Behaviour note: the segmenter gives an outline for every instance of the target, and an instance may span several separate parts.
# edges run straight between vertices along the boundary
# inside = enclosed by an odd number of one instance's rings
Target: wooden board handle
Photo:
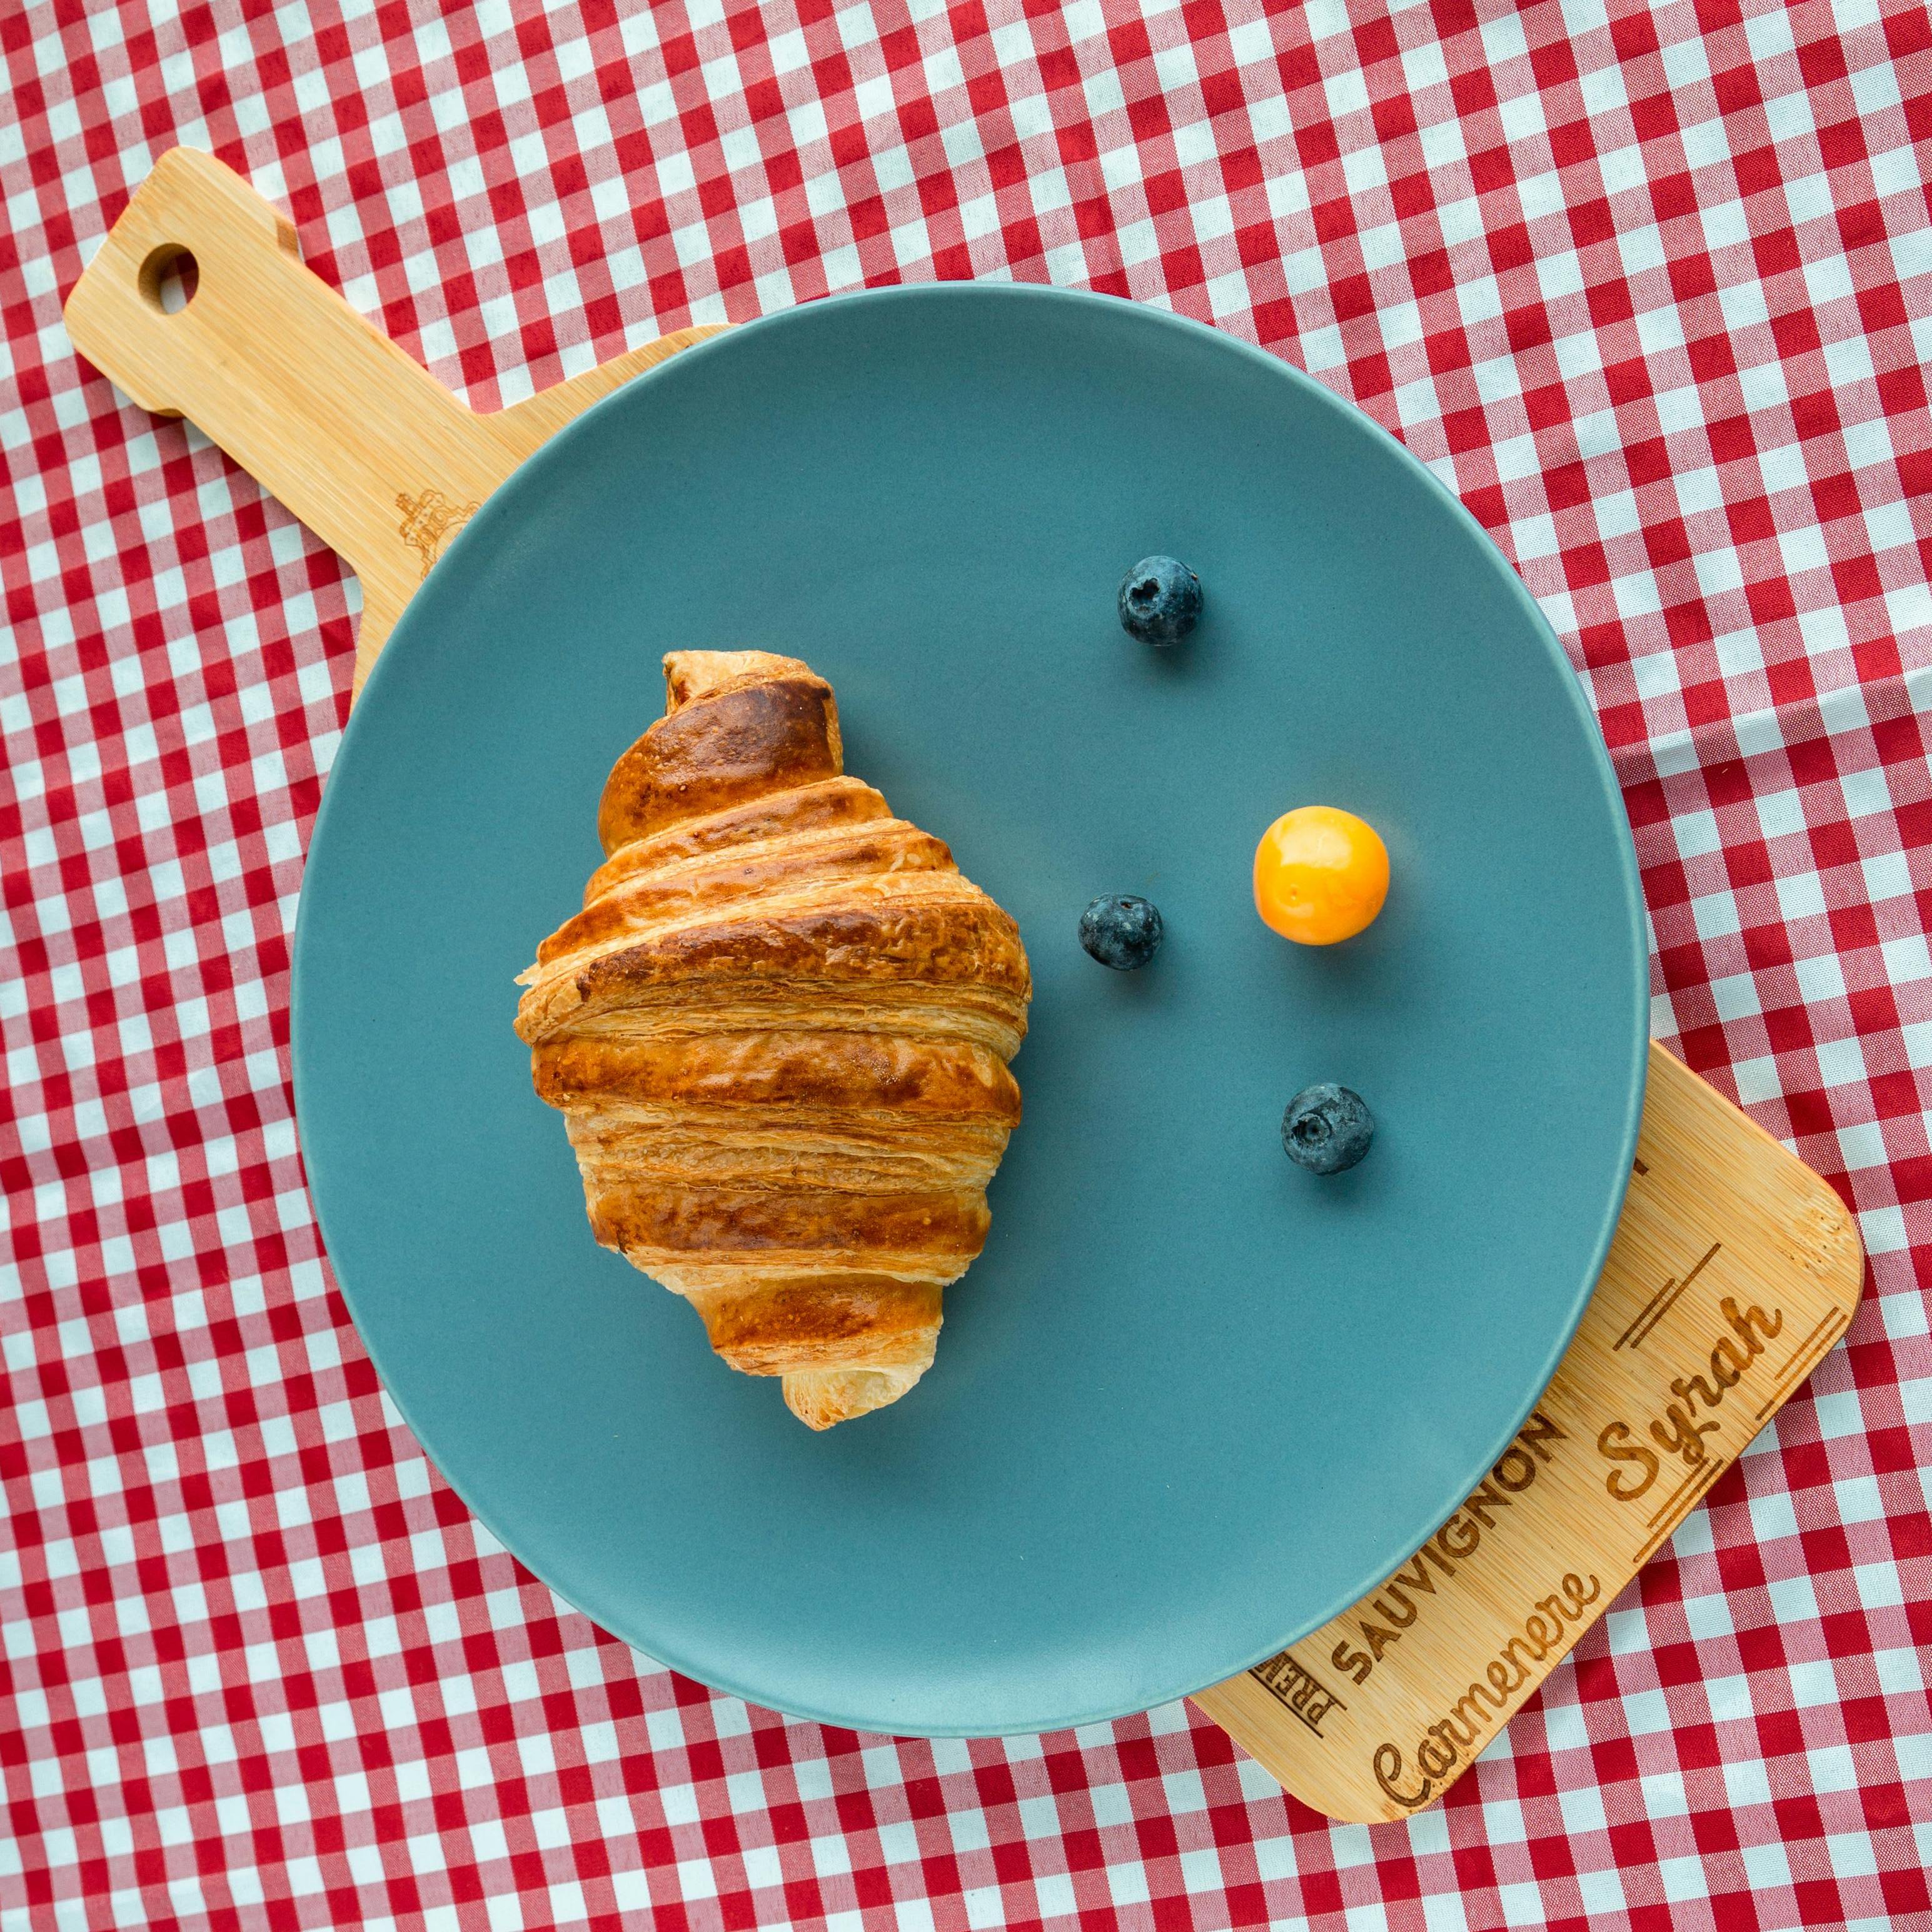
[[[426,568],[426,553],[399,533],[403,498],[428,502],[433,525],[439,496],[453,519],[486,497],[514,462],[488,427],[300,262],[293,226],[236,174],[208,154],[178,148],[164,154],[134,196],[69,298],[64,320],[76,346],[139,404],[158,413],[187,416],[350,563],[363,581],[365,631],[385,638]],[[182,253],[193,255],[199,278],[190,300],[175,314],[161,308],[160,278]]]
[[[292,226],[230,169],[204,152],[176,148],[160,157],[68,298],[65,323],[80,351],[145,409],[189,418],[350,563],[362,581],[364,608],[358,644],[356,689],[411,596],[449,539],[516,465],[591,401],[712,328],[690,329],[644,346],[511,409],[485,416],[472,411],[301,263]],[[187,305],[172,313],[161,306],[162,278],[184,254],[194,256],[198,280]]]

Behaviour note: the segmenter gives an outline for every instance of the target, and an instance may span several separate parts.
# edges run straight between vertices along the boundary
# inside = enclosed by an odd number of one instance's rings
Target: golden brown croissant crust
[[[1008,1063],[1024,1034],[1030,976],[1014,921],[958,872],[944,843],[894,816],[877,791],[844,775],[836,704],[830,686],[800,662],[760,652],[687,652],[666,657],[668,712],[618,760],[603,794],[598,824],[607,859],[587,885],[583,910],[542,944],[517,1016],[540,1097],[565,1112],[596,1238],[694,1303],[719,1354],[746,1372],[781,1375],[788,1405],[818,1429],[898,1399],[930,1364],[940,1319],[940,1292],[979,1253],[989,1223],[984,1192],[1021,1111]]]

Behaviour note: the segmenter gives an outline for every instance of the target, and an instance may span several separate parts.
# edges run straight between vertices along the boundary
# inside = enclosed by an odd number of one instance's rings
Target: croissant
[[[760,652],[685,651],[666,656],[667,712],[617,760],[602,796],[598,828],[606,861],[590,878],[581,911],[543,942],[523,984],[515,1029],[531,1048],[537,1094],[565,1114],[596,1239],[695,1306],[717,1354],[742,1372],[781,1376],[784,1402],[803,1422],[820,1430],[898,1400],[933,1362],[942,1294],[980,1252],[990,1222],[985,1192],[1021,1112],[1010,1063],[1026,1030],[1030,973],[1015,921],[959,872],[943,842],[892,815],[880,793],[847,776],[832,688],[800,661]]]

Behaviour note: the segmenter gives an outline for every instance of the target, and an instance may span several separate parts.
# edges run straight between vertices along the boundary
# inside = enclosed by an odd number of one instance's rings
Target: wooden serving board
[[[1832,1190],[1730,1103],[1654,1045],[1637,1166],[1607,1264],[1576,1336],[1529,1421],[1481,1486],[1378,1592],[1256,1669],[1198,1694],[1196,1702],[1289,1790],[1336,1819],[1396,1820],[1439,1799],[1844,1332],[1862,1290],[1863,1258],[1854,1226]],[[64,319],[76,346],[139,404],[158,414],[188,416],[352,564],[364,587],[354,692],[445,544],[514,468],[572,418],[624,381],[716,330],[699,327],[666,336],[494,415],[472,412],[301,264],[292,226],[234,172],[207,154],[178,148],[160,158],[68,298]],[[199,271],[192,298],[175,313],[163,307],[163,279],[185,254]]]

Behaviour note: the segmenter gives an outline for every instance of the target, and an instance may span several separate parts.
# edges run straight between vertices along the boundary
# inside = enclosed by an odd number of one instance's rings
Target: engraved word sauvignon
[[[1564,1432],[1539,1410],[1535,1411],[1486,1478],[1420,1550],[1407,1567],[1395,1573],[1371,1600],[1358,1607],[1354,1628],[1360,1641],[1346,1638],[1333,1648],[1331,1664],[1358,1684],[1365,1683],[1387,1649],[1416,1622],[1423,1607],[1420,1598],[1435,1596],[1438,1577],[1454,1578],[1459,1563],[1474,1555],[1486,1532],[1496,1527],[1496,1511],[1510,1507],[1514,1496],[1528,1489],[1536,1480],[1540,1466],[1553,1460],[1546,1443],[1568,1439]]]

